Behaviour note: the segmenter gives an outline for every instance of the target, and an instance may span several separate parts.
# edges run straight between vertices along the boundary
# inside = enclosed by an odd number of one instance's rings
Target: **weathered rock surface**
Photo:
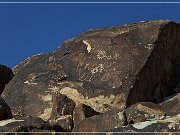
[[[11,119],[12,117],[12,113],[10,108],[2,98],[0,96],[0,120],[2,120]]]
[[[164,116],[166,115],[163,109],[163,107],[157,104],[156,104],[149,102],[141,102],[139,103],[133,104],[132,106],[128,107],[125,111],[127,119],[127,122],[130,124],[132,124],[146,121],[152,119],[159,119]]]
[[[124,111],[116,109],[117,110],[112,109],[111,111],[108,111],[102,114],[98,115],[88,118],[85,119],[81,121],[73,128],[73,132],[106,132],[111,130],[112,129],[124,126],[125,124],[126,126],[126,119]]]
[[[11,119],[0,121],[0,132],[12,132],[10,133],[17,132],[32,132],[36,130],[45,130],[52,131],[52,127],[50,126],[48,122],[43,121],[42,119],[38,118],[28,117],[30,118],[15,119]]]
[[[39,117],[57,127],[61,127],[66,131],[72,130],[73,126],[73,117],[74,117],[80,120],[74,121],[77,125],[84,121],[85,122],[92,119],[93,123],[98,118],[106,114],[97,115],[92,113],[88,119],[85,115],[84,111],[81,111],[82,116],[80,119],[76,117],[78,106],[83,104],[89,107],[99,114],[104,113],[113,109],[118,109],[123,110],[138,102],[155,102],[177,91],[174,89],[178,83],[178,79],[174,84],[174,71],[179,63],[180,59],[180,24],[175,22],[158,20],[160,21],[151,21],[143,22],[127,25],[91,30],[82,34],[75,38],[64,42],[58,50],[50,53],[32,56],[16,66],[13,70],[15,76],[6,87],[3,96],[10,107],[15,118],[31,116],[34,117]],[[80,131],[81,127],[76,127],[79,131]]]

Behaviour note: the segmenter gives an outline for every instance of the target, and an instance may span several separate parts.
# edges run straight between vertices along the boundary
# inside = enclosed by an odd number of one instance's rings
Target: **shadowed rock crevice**
[[[173,76],[175,77],[172,76],[173,72],[177,62],[175,62],[179,56],[180,58],[180,51],[176,51],[180,49],[180,44],[179,46],[180,40],[180,34],[176,34],[180,32],[180,26],[172,22],[167,24],[160,29],[160,32],[158,36],[158,40],[152,44],[154,44],[154,49],[148,59],[145,66],[142,69],[136,78],[137,78],[135,84],[132,89],[131,89],[127,99],[127,106],[129,106],[137,102],[148,101],[154,102],[158,102],[160,100],[164,98],[162,97],[169,96],[173,93],[173,88],[169,89],[169,86],[172,85],[170,79],[175,79],[177,77]]]
[[[174,63],[173,61],[174,65],[172,75],[170,77],[170,84],[168,90],[169,88],[169,94],[167,95],[171,96],[169,95],[173,95],[180,92],[180,56],[178,59],[177,57],[177,61],[176,59]]]
[[[9,81],[14,77],[14,74],[11,69],[7,67],[4,65],[0,65],[0,95],[1,95],[4,89],[6,84],[10,82]]]

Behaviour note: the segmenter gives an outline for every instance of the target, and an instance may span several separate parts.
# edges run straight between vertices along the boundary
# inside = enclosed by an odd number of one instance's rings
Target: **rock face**
[[[118,109],[122,111],[134,104],[140,102],[158,102],[166,96],[178,91],[174,89],[178,83],[178,80],[174,81],[174,71],[180,62],[180,24],[174,22],[161,20],[159,21],[151,21],[143,22],[127,25],[91,30],[82,34],[75,38],[64,42],[59,49],[50,53],[32,56],[16,66],[13,70],[15,76],[6,87],[3,96],[11,108],[14,118],[31,116],[34,117],[39,117],[46,121],[50,122],[54,127],[61,127],[67,131],[72,130],[74,123],[78,124],[79,122],[101,117],[104,113],[113,109]],[[86,112],[83,108],[89,107],[93,113],[87,117]],[[81,112],[82,117],[78,117],[77,113],[78,107]],[[80,105],[85,105],[84,107]],[[91,121],[96,121],[95,119]]]

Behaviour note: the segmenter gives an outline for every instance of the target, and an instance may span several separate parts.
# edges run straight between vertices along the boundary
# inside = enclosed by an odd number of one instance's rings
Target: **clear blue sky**
[[[123,24],[136,22],[146,20],[167,19],[169,20],[180,21],[180,4],[2,4],[1,2],[0,7],[0,64],[4,64],[10,67],[14,67],[14,66],[28,57],[37,54],[42,53],[46,53],[57,49],[60,44],[67,39],[71,38],[89,29],[110,26],[114,26]],[[38,0],[41,1],[48,1],[46,0]]]

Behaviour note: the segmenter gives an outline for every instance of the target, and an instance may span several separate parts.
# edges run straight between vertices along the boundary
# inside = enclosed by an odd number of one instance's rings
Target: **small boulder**
[[[141,102],[134,104],[126,109],[125,111],[127,119],[127,122],[130,124],[132,124],[147,121],[145,120],[155,119],[159,119],[161,117],[165,116],[165,113],[163,109],[160,105],[149,102]]]
[[[164,109],[166,113],[167,116],[172,116],[180,114],[180,93],[174,95],[173,96],[167,97],[166,97],[164,101],[159,104],[164,108]]]
[[[79,105],[75,107],[73,115],[73,121],[74,125],[77,125],[78,123],[86,118],[89,118],[95,115],[100,115],[100,113],[95,111],[95,110],[91,108],[91,107],[84,104],[79,104]]]
[[[81,121],[73,128],[73,132],[106,132],[111,130],[112,129],[123,126],[126,124],[126,120],[124,111],[117,109],[113,109],[109,111],[102,114],[93,116],[89,118],[87,118]]]

